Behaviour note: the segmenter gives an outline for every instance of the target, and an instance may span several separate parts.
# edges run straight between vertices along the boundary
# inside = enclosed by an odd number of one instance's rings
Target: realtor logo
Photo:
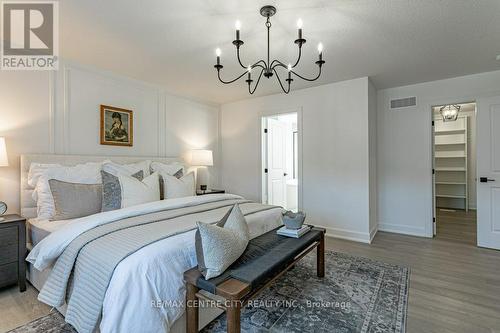
[[[58,5],[57,1],[38,1],[34,2],[20,1],[3,1],[1,17],[2,18],[1,31],[2,40],[1,57],[1,64],[0,68],[3,70],[54,70],[58,69]]]

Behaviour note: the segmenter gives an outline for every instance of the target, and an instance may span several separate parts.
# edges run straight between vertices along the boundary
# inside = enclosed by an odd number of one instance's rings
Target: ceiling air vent
[[[391,100],[390,105],[391,105],[391,109],[401,108],[405,107],[416,106],[416,97],[409,97],[407,98],[403,98],[399,99]]]

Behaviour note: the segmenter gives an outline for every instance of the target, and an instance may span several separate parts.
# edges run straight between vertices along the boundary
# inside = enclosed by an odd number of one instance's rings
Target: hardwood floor
[[[379,232],[371,245],[337,239],[327,238],[326,248],[337,251],[382,261],[411,267],[408,321],[407,332],[473,333],[500,332],[500,251],[477,248],[471,240],[476,238],[473,228],[469,225],[464,225],[471,217],[457,215],[457,217],[447,216],[438,225],[438,236],[434,239],[430,239]],[[5,331],[23,324],[48,313],[49,308],[36,300],[36,292],[30,285],[28,291],[21,294],[16,287],[0,290],[0,331]]]
[[[379,232],[371,245],[357,243],[329,238],[327,248],[342,252],[406,266],[411,268],[408,320],[407,332],[480,333],[500,332],[500,251],[486,249],[476,247],[475,213],[459,212],[455,214],[441,212],[438,222],[437,236],[433,239],[422,238]]]
[[[477,243],[477,234],[476,211],[471,210],[467,212],[459,210],[455,211],[451,211],[440,209],[438,207],[436,216],[437,228],[437,238],[445,240],[460,242],[467,244],[474,245]]]
[[[19,292],[19,288],[16,286],[4,288],[0,289],[0,332],[4,332],[10,330],[47,314],[50,312],[50,307],[38,301],[37,296],[38,292],[28,282],[27,289],[24,293]]]

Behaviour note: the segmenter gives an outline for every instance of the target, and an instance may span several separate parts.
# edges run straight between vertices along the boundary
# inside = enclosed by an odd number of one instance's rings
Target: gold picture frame
[[[133,147],[133,111],[106,105],[100,105],[100,145],[126,146]]]

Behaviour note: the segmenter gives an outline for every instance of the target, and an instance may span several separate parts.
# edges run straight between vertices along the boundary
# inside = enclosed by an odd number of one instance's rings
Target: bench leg
[[[322,233],[321,236],[320,241],[317,247],[317,276],[321,278],[324,277],[325,273],[325,244],[324,233]]]
[[[187,291],[186,292],[186,333],[198,333],[199,321],[198,301],[196,295],[199,289],[195,286],[187,282],[186,287]]]
[[[241,302],[237,301],[227,301],[230,305],[226,307],[227,325],[227,333],[240,333],[241,328],[240,327]]]

